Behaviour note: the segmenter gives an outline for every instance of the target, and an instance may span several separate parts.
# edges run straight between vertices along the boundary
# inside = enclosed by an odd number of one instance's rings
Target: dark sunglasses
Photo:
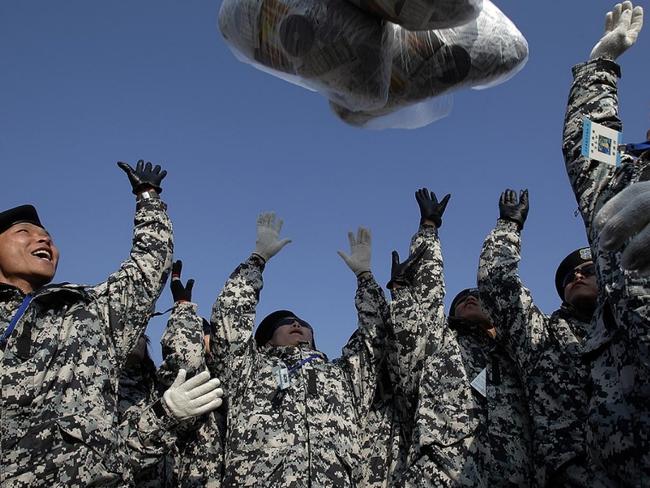
[[[308,328],[311,330],[313,330],[310,324],[307,322],[299,318],[295,317],[287,317],[282,319],[278,322],[277,323],[276,327],[280,327],[285,325],[289,325],[295,322],[297,322],[303,327]]]
[[[577,267],[572,270],[566,274],[561,285],[565,287],[570,283],[574,281],[578,273],[585,277],[589,277],[595,275],[596,270],[595,269],[595,264],[591,263],[582,267]]]

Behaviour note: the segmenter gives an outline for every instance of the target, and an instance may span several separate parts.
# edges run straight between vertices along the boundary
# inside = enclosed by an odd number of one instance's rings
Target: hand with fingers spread
[[[148,162],[145,164],[143,160],[139,160],[134,170],[128,163],[122,162],[116,163],[127,175],[132,186],[133,193],[137,195],[148,190],[154,190],[159,194],[162,192],[161,183],[168,171],[162,170],[160,164],[152,168],[152,163]]]
[[[595,220],[595,227],[600,233],[599,246],[604,249],[610,251],[622,248],[621,264],[624,269],[636,270],[645,275],[650,275],[650,213],[650,181],[634,183],[606,203],[596,215]]]
[[[427,248],[426,243],[422,243],[409,258],[400,264],[398,251],[392,251],[391,278],[387,285],[388,290],[397,287],[410,285],[415,272],[415,268],[425,253]]]
[[[172,275],[170,287],[174,302],[192,302],[192,291],[194,283],[193,279],[188,280],[184,287],[181,280],[182,264],[182,260],[176,260],[172,266]]]
[[[371,252],[371,233],[369,229],[358,227],[356,238],[352,232],[348,232],[348,237],[350,245],[350,255],[345,254],[343,251],[338,251],[339,255],[354,273],[358,276],[365,272],[370,272]]]
[[[606,14],[605,29],[605,33],[598,43],[594,47],[590,55],[590,59],[603,58],[615,60],[636,42],[643,25],[643,8],[640,6],[633,7],[631,0],[616,4],[612,11]]]
[[[436,228],[440,228],[442,224],[442,216],[445,210],[451,195],[447,194],[439,203],[434,192],[432,192],[425,188],[423,188],[416,191],[415,196],[421,213],[420,225],[427,224],[432,224],[436,226]]]
[[[207,370],[198,374],[186,381],[186,371],[181,368],[174,382],[169,389],[164,392],[163,398],[165,403],[174,416],[180,420],[202,415],[219,407],[222,403],[223,391],[220,387],[220,381],[216,378],[210,379],[210,374]]]
[[[510,189],[507,189],[501,194],[499,202],[500,219],[510,221],[516,223],[520,231],[523,229],[529,210],[528,190],[522,190],[518,199],[516,192]]]
[[[259,214],[257,221],[257,232],[256,247],[254,253],[259,256],[265,261],[267,261],[281,250],[281,249],[292,241],[289,239],[280,240],[279,236],[283,223],[282,219],[277,219],[274,212]]]

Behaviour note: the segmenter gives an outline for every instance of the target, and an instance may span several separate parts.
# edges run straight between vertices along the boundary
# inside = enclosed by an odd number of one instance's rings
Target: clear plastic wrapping
[[[348,110],[370,110],[384,106],[387,100],[393,38],[389,33],[389,24],[380,18],[367,14],[345,0],[224,0],[219,13],[219,27],[230,48],[239,59],[288,81],[320,92],[336,104]]]
[[[349,0],[354,4],[373,15],[383,18],[410,30],[424,30],[450,28],[462,25],[476,18],[482,9],[482,0]]]
[[[392,121],[385,127],[410,127],[414,125],[409,119],[415,111],[413,106],[409,111],[404,109],[419,103],[424,104],[421,111],[431,104],[430,99],[463,87],[484,88],[501,83],[512,77],[525,65],[528,55],[528,46],[524,37],[509,19],[489,0],[485,0],[479,18],[457,28],[414,32],[393,24],[392,63],[390,87],[387,103],[380,109],[353,111],[331,100],[331,107],[340,118],[351,125],[366,127],[376,126],[372,121],[379,118]],[[441,109],[429,110],[431,121],[441,117]],[[399,111],[404,112],[404,117],[396,116]],[[420,117],[421,122],[427,117]]]

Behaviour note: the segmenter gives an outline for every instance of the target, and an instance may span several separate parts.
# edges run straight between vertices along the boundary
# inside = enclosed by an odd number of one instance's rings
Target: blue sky
[[[177,257],[184,260],[184,278],[196,278],[194,298],[205,317],[229,273],[254,249],[256,214],[273,209],[285,220],[284,235],[294,240],[267,267],[258,317],[278,308],[291,308],[315,326],[318,345],[334,358],[356,326],[354,304],[355,278],[335,252],[347,248],[347,231],[364,224],[373,231],[373,269],[380,284],[389,281],[391,249],[404,255],[420,216],[412,193],[423,185],[440,194],[453,194],[441,230],[449,304],[458,290],[474,284],[480,246],[498,217],[498,196],[505,187],[530,188],[531,209],[524,233],[521,275],[542,310],[550,312],[560,304],[552,282],[557,264],[567,253],[585,243],[584,232],[564,170],[561,149],[561,130],[573,65],[585,60],[602,33],[605,14],[614,4],[604,0],[575,0],[555,3],[502,0],[495,2],[516,24],[529,41],[530,59],[524,70],[507,83],[486,91],[457,91],[451,116],[415,131],[367,131],[346,126],[330,113],[325,98],[256,70],[234,59],[217,29],[218,1],[147,0],[112,2],[79,0],[6,0],[0,3],[0,91],[1,95],[0,146],[3,180],[1,208],[33,202],[63,253],[56,281],[100,282],[128,256],[134,204],[127,179],[114,162],[144,159],[162,164],[168,171],[163,193],[175,226]],[[623,71],[620,89],[626,142],[642,141],[650,124],[650,99],[647,86],[648,32],[642,32],[638,43],[620,59]],[[161,356],[157,343],[166,321],[154,320],[149,328],[156,360]],[[171,297],[166,288],[157,308],[170,307]]]

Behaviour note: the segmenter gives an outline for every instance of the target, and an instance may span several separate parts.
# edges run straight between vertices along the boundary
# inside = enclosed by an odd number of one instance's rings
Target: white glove
[[[590,59],[595,59],[600,57],[615,60],[636,42],[643,25],[643,8],[639,6],[633,8],[632,1],[626,1],[621,4],[616,4],[612,11],[606,15],[605,30],[605,34],[595,46],[591,52]]]
[[[351,252],[350,256],[341,251],[337,251],[339,255],[358,277],[361,273],[370,271],[371,251],[371,234],[370,230],[362,227],[358,227],[356,239],[352,232],[348,232],[348,236]]]
[[[615,250],[626,244],[621,259],[623,269],[637,270],[644,274],[650,274],[650,181],[636,183],[630,186],[610,200],[597,214],[595,220],[596,229],[600,232],[600,247],[609,251]]]
[[[223,390],[219,388],[220,382],[217,378],[211,379],[209,371],[203,371],[185,382],[186,372],[184,369],[180,369],[178,374],[175,380],[169,389],[164,392],[163,398],[168,408],[177,419],[181,420],[204,414],[217,408],[222,405]]]
[[[257,221],[257,232],[256,247],[254,253],[260,256],[267,261],[276,254],[286,245],[292,241],[289,239],[280,240],[279,236],[283,223],[282,219],[277,219],[274,212],[259,214]]]

